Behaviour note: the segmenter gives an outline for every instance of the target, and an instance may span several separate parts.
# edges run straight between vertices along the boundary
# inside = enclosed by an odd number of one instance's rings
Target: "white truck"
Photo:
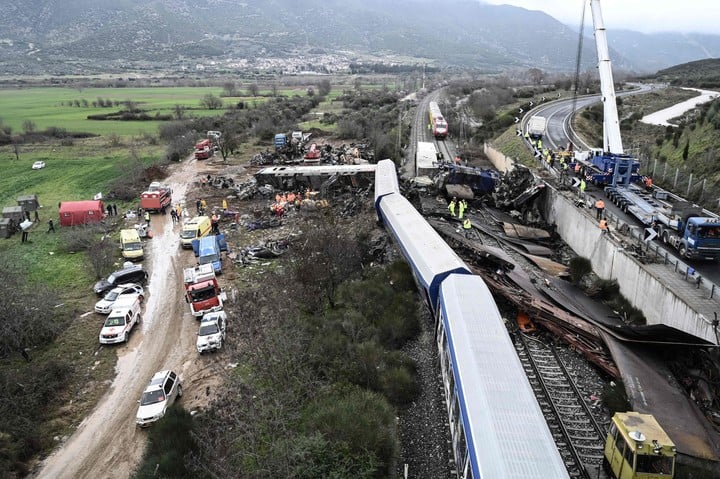
[[[99,334],[99,340],[100,344],[114,344],[128,341],[131,331],[135,325],[141,321],[141,302],[139,294],[121,294],[113,305],[113,309],[108,316]]]
[[[530,137],[535,140],[541,139],[545,133],[547,122],[545,117],[535,115],[531,116],[527,124],[527,132]]]

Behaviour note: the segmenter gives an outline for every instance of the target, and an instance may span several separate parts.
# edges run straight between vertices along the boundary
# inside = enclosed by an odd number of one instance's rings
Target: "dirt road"
[[[179,249],[179,226],[173,225],[170,215],[152,215],[151,227],[154,237],[145,243],[146,259],[144,263],[150,274],[141,326],[132,333],[130,341],[126,345],[114,346],[118,351],[117,374],[107,394],[67,441],[45,461],[36,478],[128,478],[140,460],[144,451],[146,432],[136,427],[134,422],[140,396],[147,382],[155,372],[165,369],[172,369],[180,374],[184,389],[183,406],[189,410],[206,405],[212,397],[206,393],[206,386],[216,381],[220,369],[219,356],[213,355],[200,357],[195,349],[197,322],[190,314],[182,294],[182,269],[195,263],[191,252]],[[173,202],[182,199],[196,174],[197,163],[193,159],[177,165],[166,181],[173,189]]]

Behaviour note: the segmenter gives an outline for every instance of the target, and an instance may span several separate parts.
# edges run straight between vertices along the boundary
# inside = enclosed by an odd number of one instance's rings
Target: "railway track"
[[[605,432],[595,419],[573,379],[552,345],[535,337],[518,332],[512,337],[519,356],[557,445],[571,478],[596,479],[600,476],[604,448]]]

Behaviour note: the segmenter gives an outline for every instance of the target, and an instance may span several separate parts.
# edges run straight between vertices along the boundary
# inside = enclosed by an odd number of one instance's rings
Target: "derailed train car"
[[[375,204],[379,218],[397,242],[410,266],[434,316],[454,459],[458,478],[569,478],[568,474],[491,294],[483,280],[473,275],[468,267],[442,239],[417,211],[399,192],[394,162],[384,159],[377,164],[376,177]]]

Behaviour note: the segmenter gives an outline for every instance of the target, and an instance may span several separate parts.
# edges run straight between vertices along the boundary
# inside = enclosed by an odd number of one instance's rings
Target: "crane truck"
[[[598,57],[598,69],[600,74],[602,97],[604,108],[603,134],[604,142],[602,150],[592,150],[584,154],[592,160],[590,164],[597,170],[597,177],[587,175],[588,179],[596,178],[598,183],[610,184],[605,188],[606,196],[623,211],[635,217],[654,233],[650,238],[656,235],[666,244],[676,249],[682,258],[702,259],[715,261],[720,259],[720,220],[715,216],[690,203],[655,186],[642,187],[636,183],[639,178],[639,162],[623,151],[607,38],[599,0],[590,0]]]

